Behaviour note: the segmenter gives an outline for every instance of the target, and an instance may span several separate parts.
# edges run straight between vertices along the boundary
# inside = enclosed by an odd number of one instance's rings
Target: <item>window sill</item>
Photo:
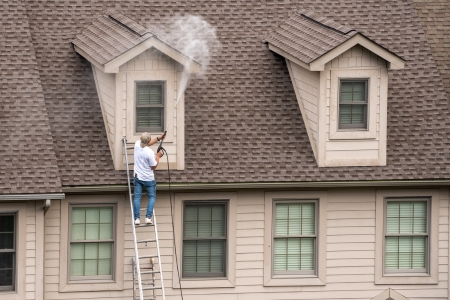
[[[375,284],[428,284],[432,285],[433,284],[438,284],[438,279],[434,278],[429,274],[423,273],[397,273],[395,274],[384,274],[382,277],[375,280]]]
[[[315,275],[275,275],[270,279],[264,283],[264,286],[323,286],[327,284]]]
[[[67,292],[79,292],[102,291],[118,291],[123,290],[123,286],[115,282],[103,280],[99,282],[83,280],[84,281],[75,281],[77,282],[72,281],[65,285],[61,287],[62,288],[58,291],[62,293]]]
[[[190,278],[188,279],[181,279],[181,285],[183,289],[190,288],[234,288],[235,286],[236,285],[227,278]],[[178,281],[174,281],[173,288],[178,288],[179,290],[180,286]]]

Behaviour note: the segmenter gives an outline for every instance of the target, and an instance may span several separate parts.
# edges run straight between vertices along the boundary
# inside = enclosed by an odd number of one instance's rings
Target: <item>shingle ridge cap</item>
[[[155,36],[156,38],[156,35],[148,29],[134,20],[127,16],[122,12],[117,10],[106,11],[105,15],[122,26],[136,34],[140,36],[141,37],[147,37]],[[129,26],[131,24],[126,24],[123,22],[117,17],[119,16],[127,20],[127,21],[132,22],[134,26],[139,27],[138,31]]]
[[[357,32],[357,30],[348,27],[344,25],[342,25],[328,18],[320,16],[313,12],[308,10],[302,10],[295,12],[295,13],[321,26],[344,35],[348,35],[350,33]],[[332,23],[337,25],[345,30],[340,30],[332,26],[328,25],[330,23]],[[319,18],[325,20],[328,22],[328,24],[319,20],[317,19]]]

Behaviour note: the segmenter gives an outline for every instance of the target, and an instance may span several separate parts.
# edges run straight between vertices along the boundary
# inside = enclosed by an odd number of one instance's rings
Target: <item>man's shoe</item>
[[[145,223],[149,225],[153,225],[153,222],[151,218],[145,218]]]
[[[135,219],[134,224],[136,225],[140,225],[140,219]]]

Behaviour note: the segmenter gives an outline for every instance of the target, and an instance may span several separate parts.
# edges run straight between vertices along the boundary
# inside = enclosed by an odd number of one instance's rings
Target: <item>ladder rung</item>
[[[156,242],[156,239],[146,239],[144,240],[139,240],[135,241],[138,243],[151,242]]]
[[[157,274],[161,272],[158,270],[154,270],[156,271],[141,271],[141,275],[144,274]]]
[[[147,224],[143,223],[145,224],[135,225],[135,227],[146,227],[155,225],[153,224]]]
[[[130,163],[127,164],[129,165],[134,165],[134,162],[130,162]]]
[[[148,290],[161,289],[161,286],[156,286],[152,287],[143,287],[142,290]]]
[[[139,256],[139,259],[148,258],[156,258],[159,256],[155,255],[147,255],[145,256]]]

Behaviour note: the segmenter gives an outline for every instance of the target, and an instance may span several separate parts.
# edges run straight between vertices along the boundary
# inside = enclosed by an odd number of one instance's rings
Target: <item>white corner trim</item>
[[[403,69],[405,64],[405,60],[378,45],[369,39],[358,33],[354,36],[330,51],[310,63],[310,71],[320,71],[324,70],[325,64],[340,55],[354,46],[358,44],[364,47],[387,61],[389,69]]]

